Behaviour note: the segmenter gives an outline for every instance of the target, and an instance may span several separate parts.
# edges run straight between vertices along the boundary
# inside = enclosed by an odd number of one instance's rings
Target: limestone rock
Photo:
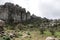
[[[7,21],[5,22],[10,22],[8,21],[13,22],[20,22],[28,20],[32,17],[29,16],[31,16],[29,11],[26,12],[25,8],[23,8],[18,5],[14,5],[13,3],[7,3],[9,2],[5,3],[4,5],[0,5],[0,19]]]

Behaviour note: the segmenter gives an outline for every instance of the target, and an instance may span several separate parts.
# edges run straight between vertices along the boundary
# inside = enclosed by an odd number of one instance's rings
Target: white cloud
[[[25,8],[27,9],[25,10],[29,10],[31,13],[32,15],[34,12],[35,15],[43,17],[52,18],[60,18],[60,0],[0,0],[0,4],[4,3],[8,1],[8,2],[12,2],[21,6]]]
[[[0,4],[4,4],[6,2],[13,2],[13,0],[0,0]]]
[[[23,7],[24,7],[31,12],[32,15],[34,12],[35,15],[39,15],[40,11],[39,10],[39,0],[17,0],[19,1],[15,0],[14,1],[14,3],[16,3],[22,6]]]
[[[60,12],[60,1],[58,0],[41,0],[41,4],[40,7],[42,14],[42,16],[44,16],[48,18],[54,18],[52,19],[59,18],[60,18],[60,14],[59,16]]]

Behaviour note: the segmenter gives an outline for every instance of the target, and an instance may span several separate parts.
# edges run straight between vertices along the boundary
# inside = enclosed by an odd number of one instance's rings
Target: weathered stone
[[[0,34],[3,34],[4,28],[3,28],[5,24],[6,23],[2,20],[0,20]]]
[[[6,21],[7,22],[13,20],[11,19],[15,20],[12,22],[18,22],[25,21],[29,19],[30,19],[30,12],[26,12],[25,8],[19,7],[19,5],[15,5],[12,3],[7,3],[9,2],[5,3],[4,5],[0,5],[0,19],[2,19]]]
[[[27,20],[29,20],[31,18],[30,13],[28,10],[26,16],[27,14]]]
[[[55,40],[55,38],[53,37],[48,37],[44,40]]]
[[[6,8],[4,9],[0,8],[0,19],[7,20],[8,18],[8,9]]]

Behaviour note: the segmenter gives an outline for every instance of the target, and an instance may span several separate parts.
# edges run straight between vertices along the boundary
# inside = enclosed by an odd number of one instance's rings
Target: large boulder
[[[0,26],[4,26],[5,25],[5,21],[1,20],[0,21]]]
[[[48,37],[44,40],[55,40],[55,38],[53,37]]]
[[[3,32],[4,28],[3,28],[5,24],[5,21],[1,20],[0,21],[0,34],[1,34],[5,33]]]

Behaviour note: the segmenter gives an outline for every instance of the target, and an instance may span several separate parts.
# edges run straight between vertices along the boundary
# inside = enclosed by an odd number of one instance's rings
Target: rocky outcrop
[[[30,16],[30,12],[28,11],[26,12],[25,8],[23,8],[18,5],[14,5],[13,3],[7,3],[9,2],[5,3],[4,5],[0,5],[0,18],[1,20],[5,20],[6,22],[10,22],[8,21],[13,22],[22,22],[30,19],[31,17]]]
[[[0,20],[0,34],[3,34],[4,28],[3,28],[5,24],[6,23],[2,20]]]

